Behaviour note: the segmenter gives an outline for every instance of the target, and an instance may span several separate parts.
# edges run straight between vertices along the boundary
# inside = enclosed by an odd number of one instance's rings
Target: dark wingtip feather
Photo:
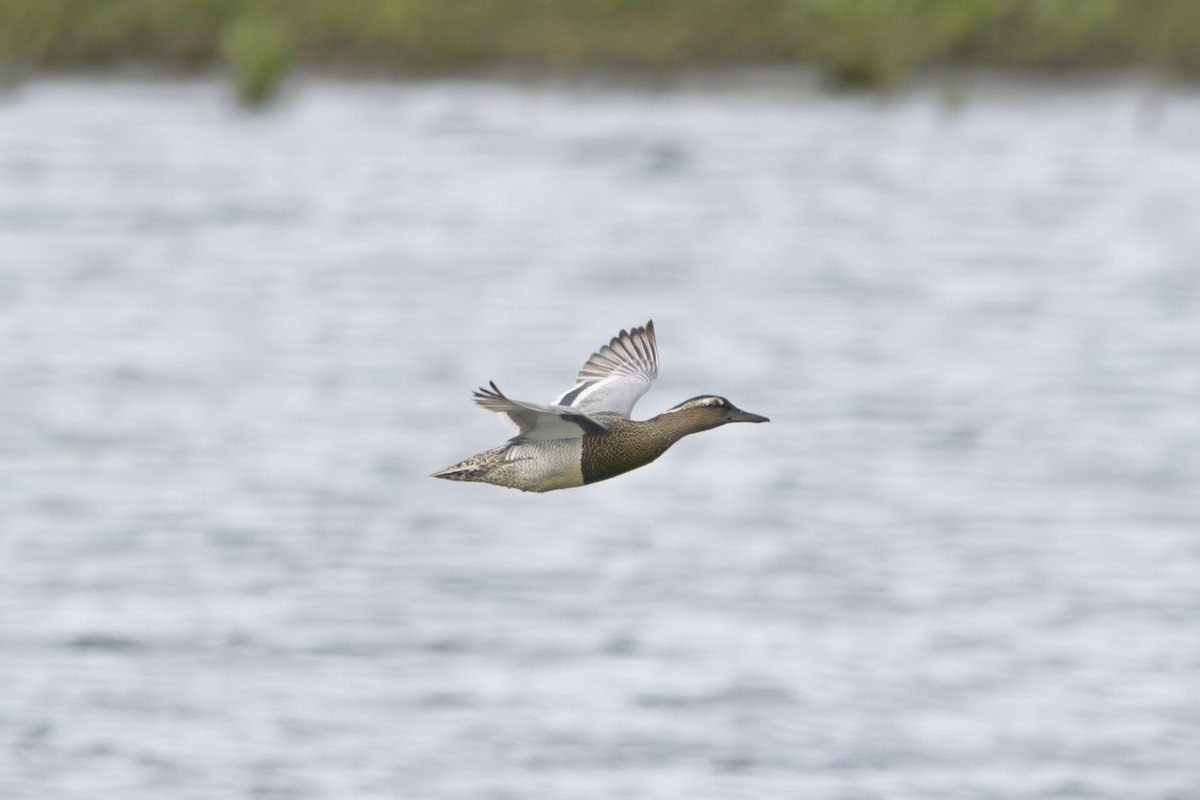
[[[489,381],[490,390],[484,387],[480,387],[472,392],[472,396],[477,400],[486,399],[503,398],[504,396],[493,381]]]
[[[576,386],[593,379],[603,379],[615,374],[648,376],[651,381],[658,373],[658,355],[652,319],[644,326],[634,326],[629,329],[623,329],[605,345],[591,355],[576,375]]]

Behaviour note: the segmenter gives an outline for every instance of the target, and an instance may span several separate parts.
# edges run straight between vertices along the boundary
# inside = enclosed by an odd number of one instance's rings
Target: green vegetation
[[[896,83],[926,64],[1058,67],[1087,66],[1144,66],[1172,74],[1200,74],[1200,0],[341,0],[0,0],[0,60],[36,66],[78,67],[138,61],[185,69],[225,62],[232,68],[241,97],[250,102],[268,97],[293,56],[298,63],[433,72],[496,64],[516,64],[558,70],[608,66],[646,68],[740,64],[818,64],[841,83],[874,87]]]
[[[291,31],[277,19],[245,16],[236,18],[222,32],[220,39],[222,53],[231,66],[239,100],[246,105],[260,105],[272,97],[289,65],[291,57]]]

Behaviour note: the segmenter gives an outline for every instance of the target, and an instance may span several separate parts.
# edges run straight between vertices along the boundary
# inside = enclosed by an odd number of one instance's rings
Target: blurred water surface
[[[888,99],[831,96],[787,80],[738,87],[538,85],[472,80],[403,84],[310,82],[271,114],[238,113],[219,83],[52,79],[0,99],[0,795],[9,800],[56,798],[952,798],[1197,798],[1200,783],[1200,94],[1180,90],[1158,107],[1136,86],[983,84],[955,111],[931,88]],[[686,440],[652,466],[597,486],[539,496],[425,477],[507,435],[467,394],[490,378],[514,397],[545,402],[567,387],[585,356],[619,329],[653,318],[659,330],[663,376],[637,410],[644,417],[705,391],[772,418],[770,426],[733,426]]]

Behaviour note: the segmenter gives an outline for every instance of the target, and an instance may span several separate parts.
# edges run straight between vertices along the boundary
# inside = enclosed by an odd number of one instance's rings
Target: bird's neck
[[[708,424],[709,416],[699,409],[688,408],[679,410],[663,412],[647,422],[653,427],[657,436],[662,437],[666,448],[688,435],[709,429],[714,426]]]

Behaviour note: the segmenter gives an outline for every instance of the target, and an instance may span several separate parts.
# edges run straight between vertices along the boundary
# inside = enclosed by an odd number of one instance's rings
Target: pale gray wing
[[[482,387],[473,394],[475,401],[481,408],[503,414],[520,431],[512,440],[521,442],[582,437],[586,434],[599,434],[608,430],[607,426],[577,409],[564,406],[531,404],[512,400],[503,395],[494,382],[490,382],[490,390]]]
[[[649,321],[644,327],[640,326],[628,331],[623,330],[607,344],[591,356],[578,373],[574,387],[555,401],[558,406],[569,406],[587,414],[604,413],[620,414],[628,418],[637,401],[649,390],[651,383],[658,375],[658,354],[653,322]]]

